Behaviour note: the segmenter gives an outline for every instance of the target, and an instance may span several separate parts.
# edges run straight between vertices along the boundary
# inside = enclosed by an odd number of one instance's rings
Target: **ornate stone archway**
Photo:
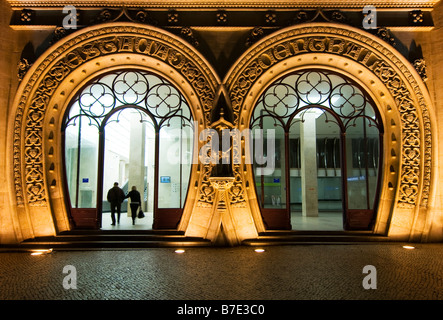
[[[188,101],[200,131],[211,125],[210,113],[218,96],[226,95],[228,107],[233,111],[232,127],[242,130],[248,126],[252,110],[262,91],[277,78],[291,71],[313,67],[339,72],[359,83],[376,102],[384,124],[384,169],[377,219],[374,232],[405,240],[426,240],[429,235],[433,212],[434,182],[436,178],[436,143],[433,135],[435,131],[433,106],[425,85],[411,64],[387,43],[364,31],[339,24],[325,23],[302,24],[281,30],[261,40],[243,54],[228,73],[222,86],[213,69],[199,53],[179,38],[159,29],[132,23],[109,23],[86,28],[57,42],[37,60],[24,77],[16,95],[9,120],[8,152],[7,156],[8,168],[14,175],[8,178],[12,207],[11,214],[17,240],[49,235],[70,229],[63,186],[63,169],[60,131],[63,114],[73,96],[86,82],[102,73],[130,66],[159,73],[180,88]],[[226,202],[231,213],[229,229],[224,225],[224,231],[237,241],[257,236],[265,230],[256,198],[250,166],[242,163],[233,165],[234,178]],[[210,169],[200,163],[193,166],[186,204],[179,228],[188,235],[214,239],[218,236],[221,224],[213,222],[217,203],[214,187],[209,185]],[[244,157],[245,147],[243,139],[240,153],[233,157]]]
[[[436,144],[433,138],[434,110],[427,90],[422,80],[411,64],[396,50],[380,39],[364,31],[343,25],[328,23],[310,23],[291,27],[277,32],[260,41],[247,51],[232,68],[223,82],[231,98],[234,117],[234,126],[241,130],[248,126],[251,113],[261,92],[276,79],[291,71],[314,67],[332,70],[343,74],[357,81],[373,98],[383,119],[385,129],[382,186],[380,203],[374,232],[405,240],[425,240],[428,235],[432,213],[433,185],[435,178]],[[255,189],[250,185],[253,180],[251,168],[237,166],[234,174],[242,176],[242,188],[247,196],[250,210],[259,231],[264,231],[256,199]]]
[[[202,56],[179,38],[160,29],[133,23],[110,23],[86,28],[73,34],[56,43],[38,59],[28,71],[18,89],[9,121],[9,166],[14,174],[10,181],[11,196],[16,211],[11,213],[17,230],[16,235],[18,241],[39,236],[53,235],[58,232],[70,229],[65,199],[63,176],[62,145],[60,131],[63,114],[74,94],[89,80],[102,73],[129,67],[152,71],[164,77],[181,89],[191,108],[194,119],[199,125],[198,130],[202,130],[209,120],[209,114],[219,81],[215,73]],[[199,185],[199,176],[194,165],[190,185]],[[196,188],[189,188],[189,199],[195,198]],[[187,217],[192,208],[185,208]]]

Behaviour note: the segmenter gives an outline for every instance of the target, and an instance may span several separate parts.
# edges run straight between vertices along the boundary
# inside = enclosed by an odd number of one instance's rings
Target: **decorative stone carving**
[[[256,46],[236,67],[226,82],[229,91],[234,113],[234,124],[238,125],[240,113],[245,106],[243,102],[252,85],[266,70],[288,58],[309,53],[326,53],[344,56],[357,62],[375,74],[384,84],[390,92],[396,102],[401,117],[402,143],[402,159],[398,203],[399,207],[412,207],[420,203],[428,203],[432,152],[431,145],[432,141],[428,110],[417,84],[413,84],[415,92],[410,92],[392,64],[399,68],[407,79],[413,82],[413,78],[398,58],[388,50],[360,33],[335,27],[316,26],[318,27],[303,27],[292,30],[278,36],[279,41],[271,40]],[[420,106],[415,105],[412,95],[419,96]],[[422,199],[418,199],[421,182],[425,187],[422,192]],[[424,127],[420,126],[419,112],[423,115]],[[426,137],[427,144],[423,146],[420,142],[423,136]],[[421,174],[423,164],[425,175]],[[384,52],[384,57],[379,53]],[[366,43],[372,46],[362,45]]]
[[[210,182],[210,178],[212,169],[212,165],[208,164],[203,165],[203,166],[201,174],[202,174],[198,196],[197,206],[200,207],[212,207],[212,205],[214,201],[215,194],[215,190],[213,186]]]
[[[220,245],[227,245],[234,246],[239,244],[239,240],[236,231],[236,227],[234,224],[234,219],[231,212],[229,202],[228,191],[232,186],[234,181],[234,177],[211,177],[210,181],[212,185],[217,192],[217,197],[214,210],[212,217],[211,225],[209,232],[213,233],[213,239],[211,239],[214,243],[219,242]]]
[[[428,80],[427,73],[426,63],[424,59],[416,59],[413,63],[414,68],[416,69],[423,81],[427,81]]]
[[[251,87],[267,69],[286,59],[310,53],[325,53],[346,57],[353,60],[377,76],[390,92],[395,100],[401,121],[401,143],[402,147],[398,202],[398,207],[414,207],[419,203],[423,206],[427,205],[430,191],[432,151],[431,123],[428,108],[418,85],[402,62],[384,46],[360,33],[343,28],[319,26],[298,28],[291,30],[275,39],[257,44],[246,57],[236,65],[226,82],[234,113],[233,125],[238,127],[240,113],[244,107],[244,100]],[[22,205],[26,202],[33,206],[44,205],[48,197],[45,187],[43,137],[43,124],[46,109],[50,100],[59,84],[84,63],[96,58],[123,52],[149,56],[169,65],[182,75],[195,91],[199,98],[205,119],[205,124],[210,124],[210,112],[215,95],[214,88],[218,85],[217,80],[210,76],[210,71],[196,59],[191,59],[189,51],[182,51],[184,46],[165,35],[156,38],[157,33],[140,27],[119,25],[102,27],[80,34],[54,49],[53,53],[33,69],[33,74],[28,77],[16,110],[13,134],[13,159],[14,181],[17,204]],[[211,172],[209,165],[199,164],[201,179],[197,196],[198,206],[212,206],[216,196],[215,189],[210,180]],[[238,164],[233,164],[234,181],[229,191],[230,205],[246,206],[243,176],[244,168]],[[408,87],[403,79],[409,79]],[[233,157],[242,157],[234,152]]]
[[[270,11],[265,14],[265,23],[269,25],[275,25],[277,21],[277,16],[275,12],[276,11]]]
[[[216,20],[218,24],[223,25],[227,24],[228,20],[227,12],[223,10],[219,10],[216,14]]]
[[[256,27],[251,31],[250,35],[246,40],[246,46],[250,46],[262,37],[263,37],[264,33],[263,28],[260,27]]]
[[[22,58],[19,62],[17,68],[17,76],[19,81],[21,82],[24,76],[28,70],[31,66],[31,65],[29,62],[26,58]]]
[[[174,10],[170,10],[168,13],[167,18],[168,22],[170,25],[174,25],[178,23],[179,21],[179,16],[178,12]]]
[[[193,88],[199,97],[205,120],[209,122],[209,115],[214,97],[214,88],[217,82],[205,65],[197,56],[175,39],[163,34],[159,35],[157,31],[133,26],[117,26],[113,25],[100,28],[80,35],[54,50],[33,72],[32,77],[28,79],[16,112],[14,127],[13,156],[14,162],[14,182],[17,202],[20,206],[25,202],[32,206],[44,205],[47,200],[44,177],[43,164],[44,159],[42,145],[43,135],[43,123],[46,109],[51,98],[60,83],[74,70],[86,62],[96,58],[116,53],[131,53],[145,55],[168,64],[185,78]],[[42,77],[37,84],[36,91],[31,90],[39,77]],[[52,67],[44,69],[52,63]]]
[[[137,12],[135,16],[134,22],[139,22],[144,23],[149,21],[149,13],[147,11],[141,10]]]
[[[348,19],[344,13],[338,10],[332,12],[330,20],[335,22],[344,23],[348,23]]]
[[[391,45],[394,46],[396,45],[395,40],[395,39],[387,28],[383,27],[377,29],[377,36]]]
[[[227,202],[228,200],[226,194],[226,193],[232,186],[234,182],[234,178],[232,177],[210,177],[209,180],[211,184],[218,192],[218,197],[217,210],[222,211],[226,211],[227,207],[226,201]]]
[[[21,22],[26,23],[31,23],[35,16],[35,11],[33,10],[27,9],[23,9],[20,14],[20,18]]]
[[[344,13],[339,10],[326,11],[321,8],[317,8],[317,10],[313,11],[297,11],[290,24],[296,24],[308,22],[329,22],[348,23],[348,19]]]
[[[50,43],[51,45],[55,43],[60,40],[66,36],[68,32],[67,31],[64,27],[56,27],[53,33],[52,39],[51,39]]]
[[[414,10],[410,12],[409,15],[410,22],[415,25],[419,25],[423,24],[424,19],[423,14],[424,13],[420,10]]]
[[[126,21],[144,23],[155,25],[158,23],[151,18],[148,11],[139,9],[128,9],[127,7],[123,7],[120,9],[105,9],[101,11],[95,19],[95,23],[115,22],[120,21]]]
[[[195,37],[191,28],[187,27],[183,27],[182,29],[181,27],[180,35],[187,41],[191,43],[194,47],[198,47],[199,46],[199,42],[198,41]]]
[[[296,11],[294,18],[292,19],[292,23],[295,24],[307,22],[309,20],[308,13],[305,11],[298,11],[297,13]]]

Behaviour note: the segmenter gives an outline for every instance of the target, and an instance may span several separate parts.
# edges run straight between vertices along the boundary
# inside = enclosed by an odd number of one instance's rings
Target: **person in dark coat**
[[[116,221],[115,216],[115,212],[117,212],[117,222],[120,223],[121,208],[121,204],[124,200],[125,199],[125,195],[122,189],[118,187],[118,182],[114,182],[114,187],[109,190],[107,195],[107,199],[110,203],[111,205],[111,214],[112,224],[110,225],[115,225]]]
[[[141,197],[139,192],[137,191],[136,186],[132,186],[132,187],[131,191],[127,194],[125,198],[129,198],[131,199],[130,206],[133,223],[133,226],[135,223],[135,219],[137,216],[138,209],[141,204]]]

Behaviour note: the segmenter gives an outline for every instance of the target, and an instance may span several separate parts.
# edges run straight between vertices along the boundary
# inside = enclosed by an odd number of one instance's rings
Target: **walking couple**
[[[115,226],[116,222],[115,213],[117,213],[117,223],[120,223],[121,207],[121,203],[127,198],[131,198],[130,206],[133,224],[134,226],[138,210],[141,204],[141,197],[139,192],[137,191],[136,186],[133,186],[131,191],[125,196],[123,190],[118,186],[118,182],[114,182],[114,187],[109,190],[107,195],[107,199],[111,205],[111,217],[112,221],[111,225]]]

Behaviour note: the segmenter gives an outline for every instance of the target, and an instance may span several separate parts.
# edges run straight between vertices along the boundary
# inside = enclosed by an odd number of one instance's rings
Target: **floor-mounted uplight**
[[[261,248],[256,248],[258,249],[253,250],[258,253],[262,253],[266,251],[265,250]]]
[[[175,253],[180,254],[184,253],[186,251],[183,249],[177,249],[176,248]]]
[[[403,248],[406,249],[411,250],[416,248],[413,246],[408,245],[404,245]]]
[[[35,256],[40,255],[52,253],[53,249],[34,249],[36,250],[32,250],[31,255]]]

